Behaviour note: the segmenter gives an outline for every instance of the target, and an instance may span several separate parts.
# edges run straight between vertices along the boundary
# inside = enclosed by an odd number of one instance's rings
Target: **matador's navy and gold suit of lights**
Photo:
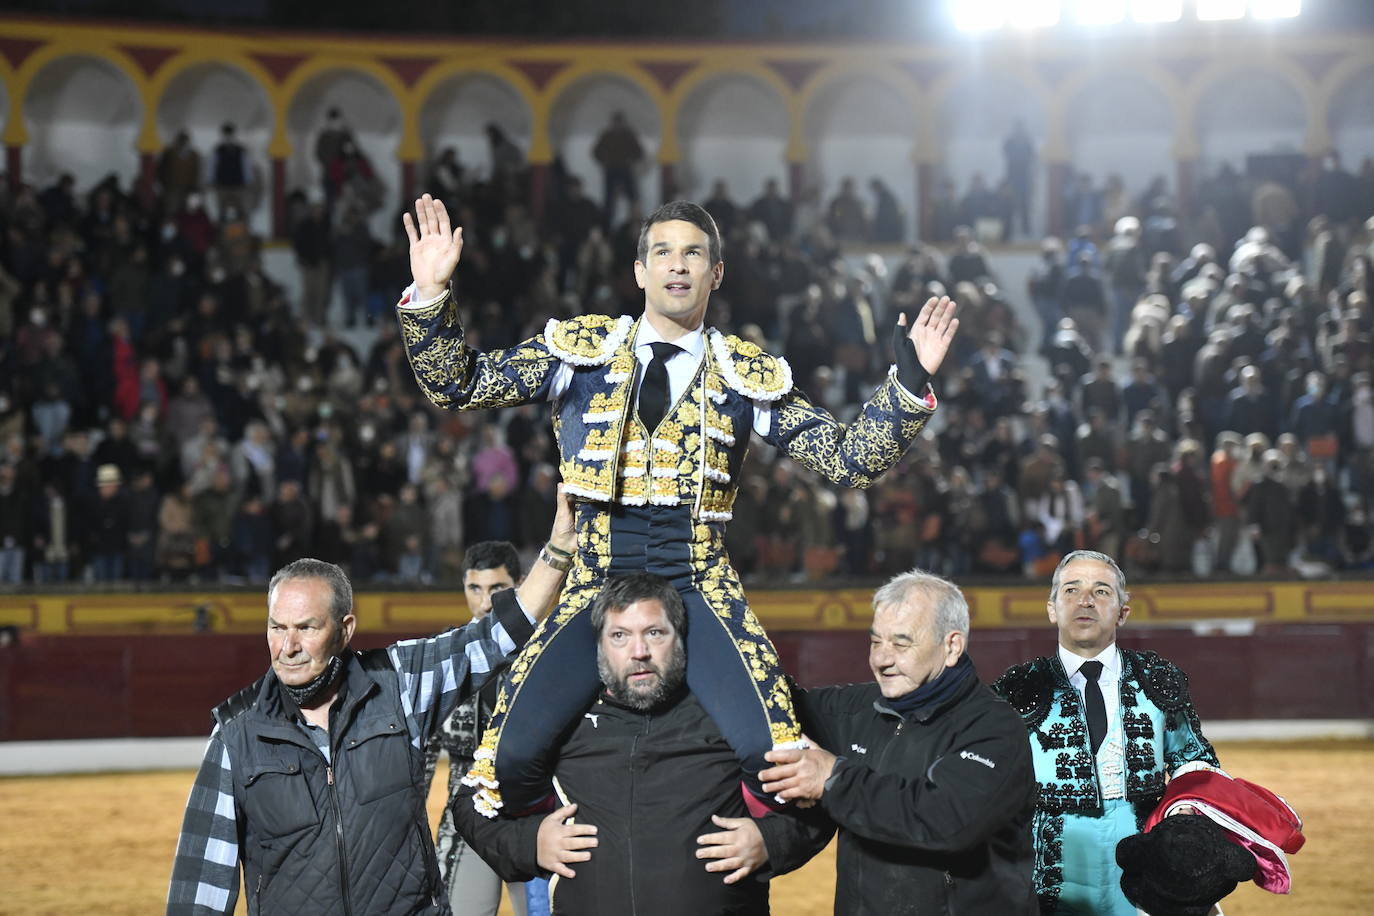
[[[561,731],[583,713],[601,687],[596,668],[596,638],[586,612],[608,576],[643,569],[667,577],[683,595],[687,610],[688,683],[737,753],[752,790],[766,751],[801,738],[776,652],[748,605],[722,543],[752,429],[793,459],[838,484],[866,488],[900,459],[936,407],[933,393],[917,398],[890,375],[846,428],[794,388],[788,364],[748,342],[706,327],[699,362],[685,391],[654,430],[647,430],[637,413],[635,344],[642,320],[591,315],[548,323],[542,334],[504,351],[479,352],[468,346],[451,293],[428,305],[402,301],[397,314],[412,368],[422,390],[437,405],[453,409],[501,407],[551,399],[565,490],[577,500],[577,553],[558,609],[546,619],[512,667],[468,780],[480,788],[475,803],[489,817],[501,807],[516,813],[548,797],[547,755]],[[768,413],[766,433],[756,416]]]

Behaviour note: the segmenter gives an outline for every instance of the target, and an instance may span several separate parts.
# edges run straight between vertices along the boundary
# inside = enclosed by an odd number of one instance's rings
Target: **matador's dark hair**
[[[677,200],[663,204],[649,215],[643,222],[637,245],[637,259],[642,263],[647,263],[650,228],[656,224],[679,220],[688,222],[700,228],[708,237],[708,253],[710,265],[714,265],[722,260],[722,243],[719,230],[712,216],[698,204],[684,200]]]

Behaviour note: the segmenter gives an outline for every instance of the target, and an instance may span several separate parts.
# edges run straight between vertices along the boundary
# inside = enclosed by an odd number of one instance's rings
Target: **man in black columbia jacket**
[[[551,912],[557,916],[762,916],[769,912],[767,878],[797,868],[824,846],[832,830],[812,827],[797,817],[772,814],[757,820],[750,818],[743,795],[738,758],[685,684],[684,610],[680,594],[664,578],[637,572],[610,580],[590,611],[604,693],[558,746],[554,775],[563,806],[552,813],[487,819],[475,810],[468,791],[451,804],[460,833],[505,881],[550,875]]]
[[[805,728],[819,748],[769,752],[774,767],[760,774],[765,789],[789,800],[815,800],[840,829],[835,910],[836,916],[895,916],[933,913],[1014,916],[1037,912],[1031,877],[1033,852],[1030,828],[1037,788],[1022,724],[1016,712],[981,683],[965,651],[969,623],[967,603],[954,584],[918,570],[898,576],[875,593],[869,659],[876,683],[809,690],[797,697]]]

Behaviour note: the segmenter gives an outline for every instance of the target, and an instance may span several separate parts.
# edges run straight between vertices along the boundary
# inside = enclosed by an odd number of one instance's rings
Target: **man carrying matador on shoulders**
[[[641,318],[590,315],[548,322],[542,334],[505,350],[480,352],[468,346],[449,284],[463,246],[462,228],[453,228],[443,203],[424,195],[404,217],[414,281],[397,306],[400,327],[417,383],[433,403],[449,409],[485,409],[549,400],[565,489],[577,502],[577,547],[561,600],[513,664],[467,781],[480,787],[475,804],[486,815],[526,813],[551,799],[547,757],[562,731],[581,716],[599,692],[595,636],[586,612],[607,577],[637,569],[663,575],[681,592],[687,608],[688,685],[739,757],[753,812],[773,807],[755,779],[770,748],[792,746],[802,738],[775,650],[750,608],[724,548],[724,535],[751,432],[833,483],[868,488],[901,458],[937,405],[928,383],[943,361],[959,325],[952,300],[931,298],[908,328],[905,315],[894,331],[895,366],[847,427],[795,389],[788,364],[746,341],[704,326],[708,301],[725,276],[719,231],[707,211],[685,200],[665,204],[644,220],[634,271],[646,299]]]

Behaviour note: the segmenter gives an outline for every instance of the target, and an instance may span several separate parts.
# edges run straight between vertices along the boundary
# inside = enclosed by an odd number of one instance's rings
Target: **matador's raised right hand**
[[[463,228],[452,229],[447,211],[442,202],[426,194],[416,200],[414,220],[409,212],[403,213],[403,222],[409,241],[410,260],[417,301],[434,300],[447,289],[449,281],[458,263],[463,245]]]

